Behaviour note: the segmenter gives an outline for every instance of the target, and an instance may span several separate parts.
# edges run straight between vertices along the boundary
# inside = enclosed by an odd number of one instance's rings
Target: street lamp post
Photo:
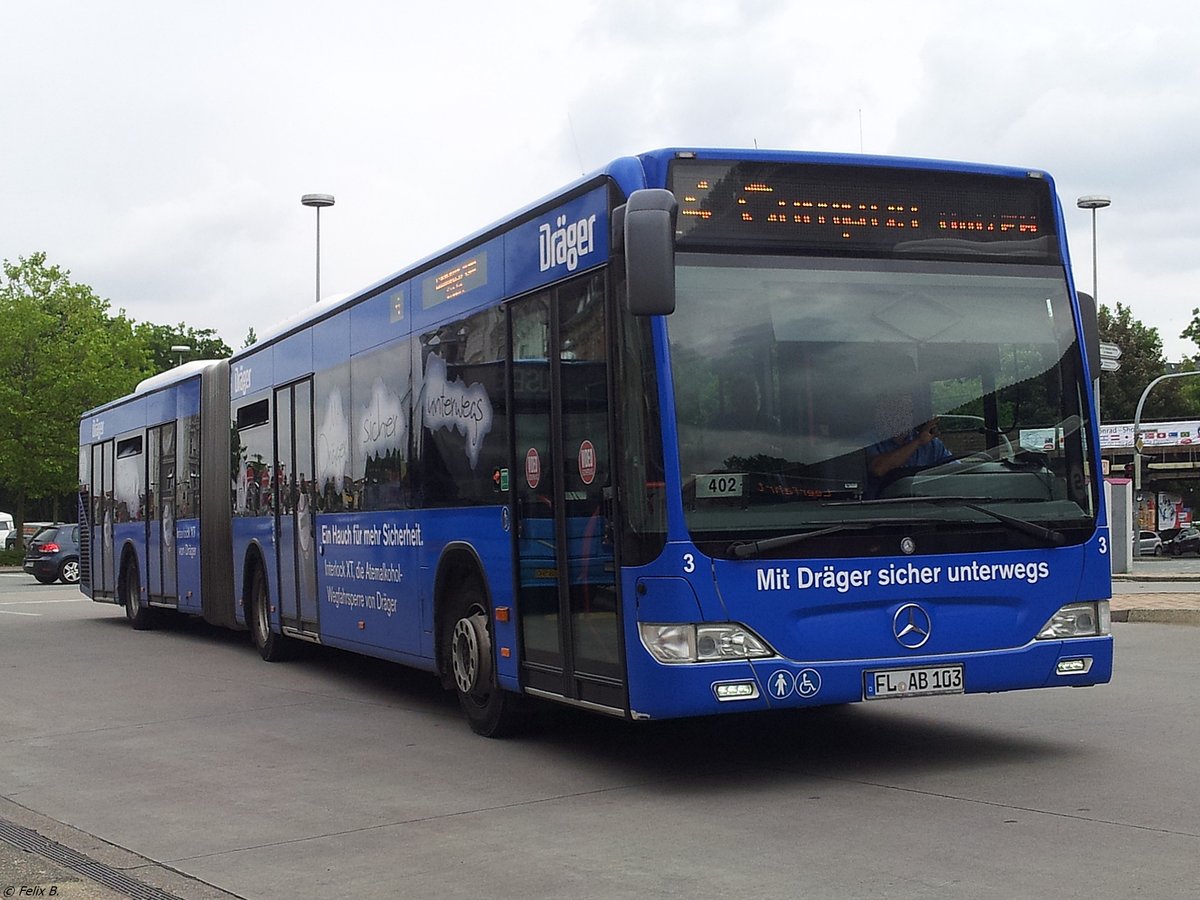
[[[1111,200],[1108,196],[1100,195],[1086,195],[1078,198],[1077,206],[1082,209],[1087,209],[1091,211],[1092,225],[1092,251],[1093,273],[1092,295],[1098,306],[1099,302],[1097,291],[1097,242],[1096,211],[1111,206]]]
[[[177,366],[182,365],[182,358],[184,353],[190,352],[193,348],[189,345],[172,345],[170,348],[170,352],[177,354]]]
[[[315,208],[316,212],[316,302],[320,301],[321,297],[320,282],[320,208],[333,206],[335,202],[334,195],[315,193],[302,195],[301,200],[302,205]]]
[[[1098,269],[1096,211],[1111,206],[1111,199],[1104,195],[1085,195],[1077,198],[1077,206],[1082,209],[1087,209],[1091,211],[1092,249],[1093,276],[1092,293],[1093,303],[1098,313],[1099,307],[1099,301],[1097,291],[1097,275]],[[1098,371],[1094,376],[1093,384],[1098,421],[1102,421],[1100,406],[1100,376]]]
[[[1077,198],[1077,206],[1082,209],[1087,209],[1091,211],[1093,280],[1092,289],[1092,296],[1095,309],[1099,311],[1099,301],[1097,291],[1097,240],[1096,211],[1111,206],[1111,199],[1104,195],[1085,195]],[[1100,406],[1100,375],[1098,371],[1093,375],[1094,380],[1093,384],[1098,422],[1102,422]]]

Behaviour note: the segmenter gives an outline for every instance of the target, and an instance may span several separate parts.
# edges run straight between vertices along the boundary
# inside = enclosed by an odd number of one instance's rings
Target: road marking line
[[[24,605],[48,603],[71,603],[88,602],[88,598],[81,598],[79,599],[47,599],[25,600],[0,601],[0,606],[13,605]]]
[[[41,613],[18,612],[16,611],[0,610],[0,614],[33,617],[42,617]]]

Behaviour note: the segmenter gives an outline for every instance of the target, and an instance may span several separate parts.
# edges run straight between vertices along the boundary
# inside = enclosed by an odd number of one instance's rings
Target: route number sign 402
[[[744,473],[713,473],[695,476],[696,494],[697,499],[734,498],[743,497]]]

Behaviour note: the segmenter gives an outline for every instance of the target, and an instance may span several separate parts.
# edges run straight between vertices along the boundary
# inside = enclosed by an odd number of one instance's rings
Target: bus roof
[[[942,160],[799,151],[758,149],[672,147],[653,150],[633,156],[619,158],[577,179],[507,216],[358,290],[328,297],[275,324],[253,345],[234,352],[231,358],[235,360],[260,350],[271,343],[332,314],[341,308],[351,306],[455,256],[573,194],[606,179],[613,180],[625,195],[645,186],[666,185],[666,170],[671,161],[678,158],[713,159],[886,167],[954,171],[985,175],[1050,179],[1046,172],[1036,169]]]
[[[197,360],[187,362],[168,370],[146,378],[139,382],[131,394],[140,395],[164,388],[197,375],[211,366],[219,364],[222,360]]]
[[[220,364],[223,360],[195,360],[146,378],[139,382],[132,392],[85,411],[80,416],[81,420],[104,410],[124,403],[136,397],[141,397],[172,386],[197,376],[208,368]]]

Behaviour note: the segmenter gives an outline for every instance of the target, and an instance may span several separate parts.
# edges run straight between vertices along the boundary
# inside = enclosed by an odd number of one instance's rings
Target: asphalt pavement
[[[211,885],[196,883],[178,873],[166,872],[180,879],[179,893],[173,893],[170,877],[164,887],[152,887],[131,876],[153,868],[154,864],[93,835],[64,833],[74,830],[7,802],[0,820],[16,826],[15,832],[0,842],[0,887],[4,888],[3,896],[59,896],[92,900],[137,896],[164,899],[183,896],[231,897]],[[1200,559],[1135,558],[1131,573],[1113,575],[1112,619],[1116,622],[1200,625]],[[111,858],[113,865],[89,868],[97,858]],[[87,848],[88,856],[75,855],[71,847]],[[74,857],[86,861],[83,865],[74,862]],[[163,878],[150,879],[163,884]]]

